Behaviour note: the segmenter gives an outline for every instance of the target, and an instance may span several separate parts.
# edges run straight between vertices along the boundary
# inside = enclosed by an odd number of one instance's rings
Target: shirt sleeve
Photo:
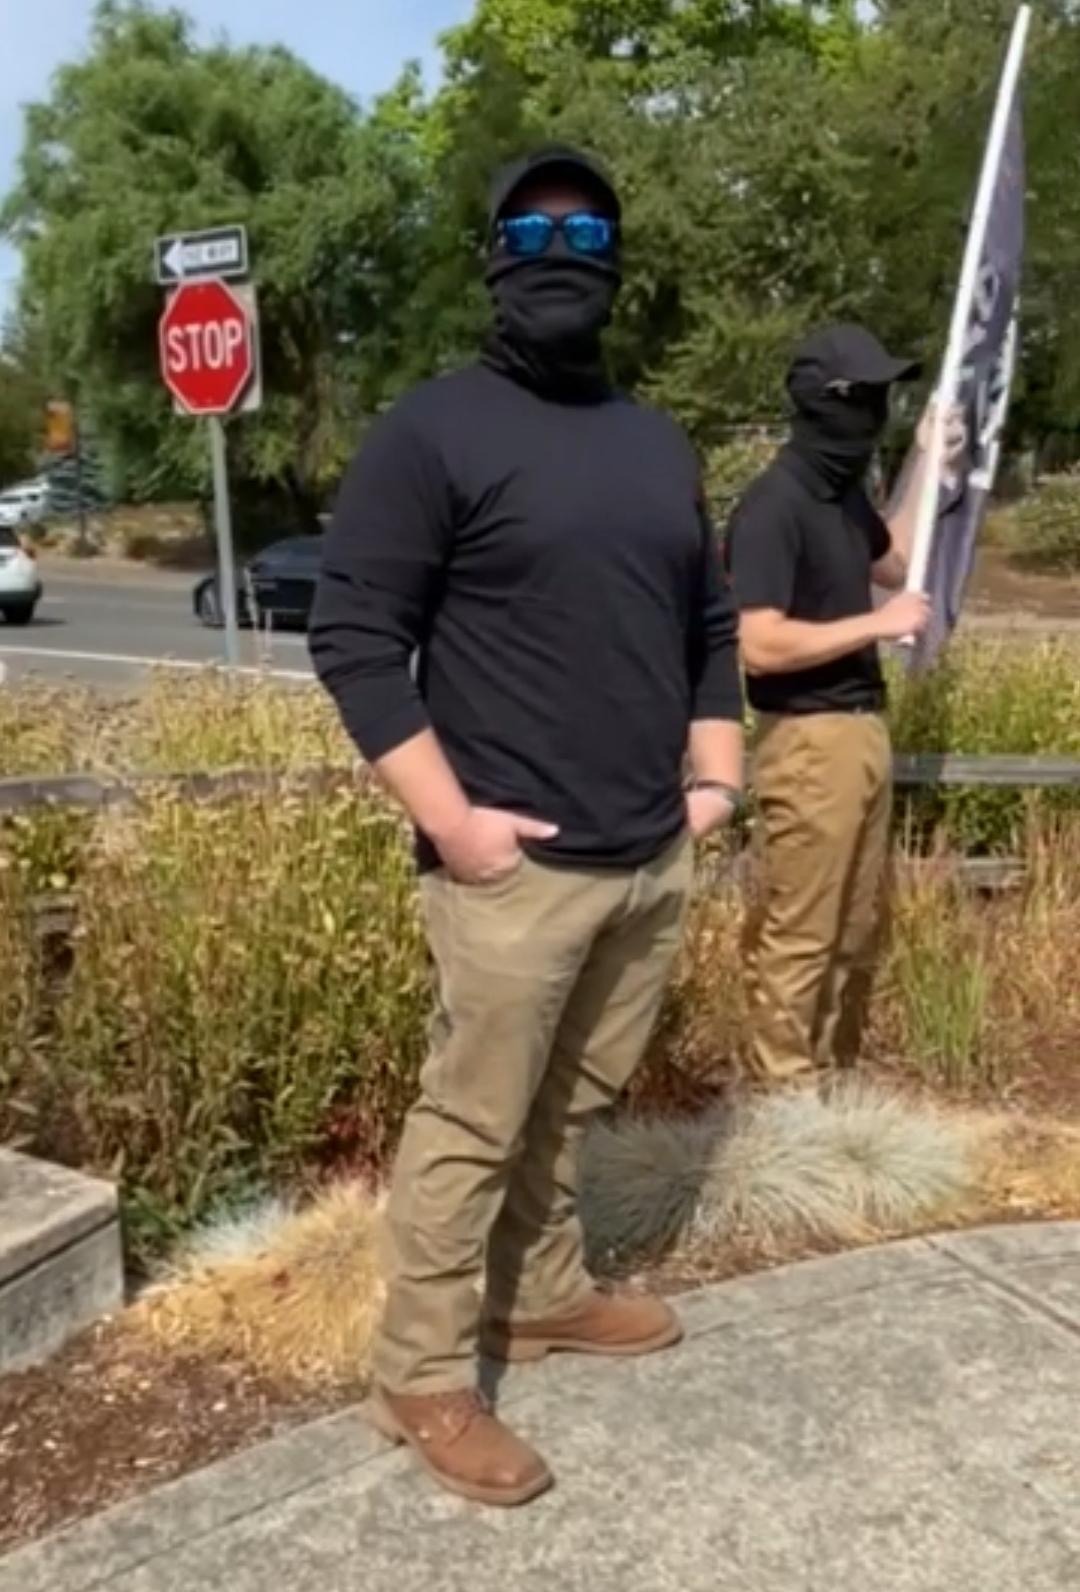
[[[778,495],[751,491],[735,509],[727,529],[726,556],[738,609],[768,608],[789,615],[794,601],[799,551],[798,525],[791,506]]]
[[[887,525],[864,491],[860,488],[844,505],[845,511],[864,531],[867,537],[872,562],[876,562],[887,554],[892,546],[892,537]]]
[[[691,648],[692,722],[715,719],[741,721],[745,713],[739,662],[738,623],[736,607],[724,572],[718,537],[704,506],[699,510],[702,530],[702,560],[696,623],[693,630]]]
[[[431,725],[410,667],[413,654],[424,643],[452,544],[452,493],[438,449],[422,429],[395,409],[374,424],[345,476],[328,536],[309,631],[309,646],[316,673],[336,702],[346,728],[366,760],[376,761]]]

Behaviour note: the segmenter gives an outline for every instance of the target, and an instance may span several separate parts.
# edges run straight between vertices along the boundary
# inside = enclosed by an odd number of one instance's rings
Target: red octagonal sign
[[[254,329],[248,308],[222,280],[212,279],[182,284],[170,298],[159,324],[160,367],[164,381],[180,405],[191,415],[217,415],[229,413],[239,403],[255,372]]]

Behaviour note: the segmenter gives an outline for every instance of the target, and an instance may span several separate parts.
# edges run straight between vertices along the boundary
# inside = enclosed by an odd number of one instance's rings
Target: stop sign
[[[212,279],[182,284],[170,298],[158,326],[162,378],[180,405],[191,415],[217,415],[229,413],[240,400],[253,377],[255,366],[253,318],[246,304],[221,280]]]

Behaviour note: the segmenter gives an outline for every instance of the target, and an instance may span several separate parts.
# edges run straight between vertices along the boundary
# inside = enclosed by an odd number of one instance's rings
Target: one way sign
[[[169,286],[204,277],[232,278],[246,276],[248,271],[248,250],[246,229],[241,224],[158,238],[155,244],[155,273],[158,284]]]

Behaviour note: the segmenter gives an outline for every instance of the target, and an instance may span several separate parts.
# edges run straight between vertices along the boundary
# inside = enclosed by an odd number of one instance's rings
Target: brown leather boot
[[[424,1395],[396,1395],[377,1388],[372,1396],[369,1412],[371,1423],[389,1441],[410,1446],[425,1469],[442,1487],[469,1500],[493,1506],[514,1507],[530,1502],[553,1485],[553,1477],[542,1458],[493,1415],[489,1404],[478,1391],[470,1390]]]
[[[483,1351],[491,1358],[515,1363],[540,1360],[553,1351],[605,1356],[640,1356],[677,1345],[684,1333],[674,1311],[661,1299],[647,1295],[596,1289],[578,1308],[560,1317],[533,1321],[489,1322],[484,1330]]]

